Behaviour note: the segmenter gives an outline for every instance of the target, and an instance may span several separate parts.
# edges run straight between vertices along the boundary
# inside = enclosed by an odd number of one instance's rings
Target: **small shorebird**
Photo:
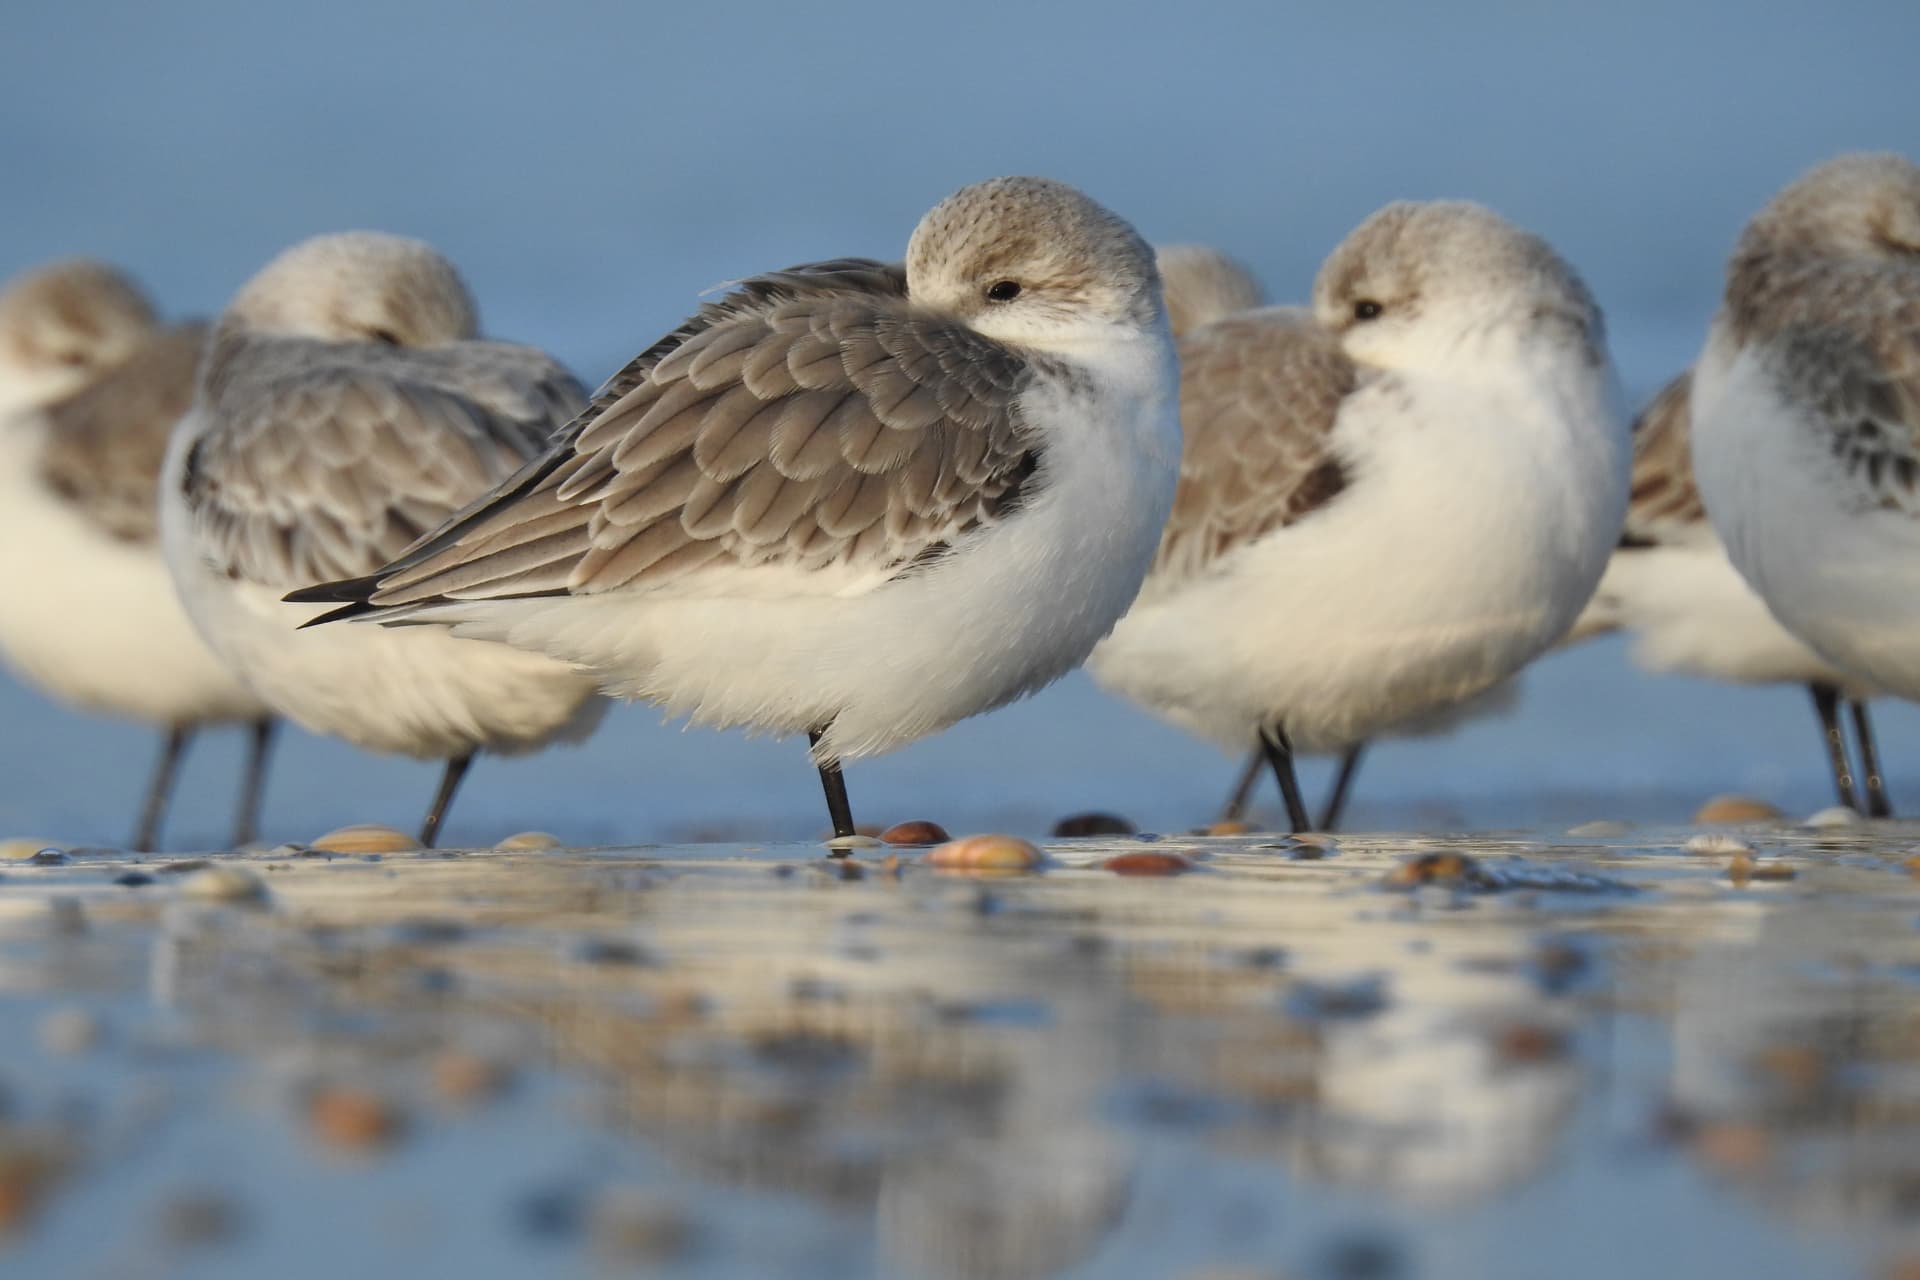
[[[169,432],[191,399],[203,331],[197,324],[161,329],[138,286],[105,264],[72,260],[29,273],[0,293],[0,654],[23,680],[55,698],[90,710],[160,726],[166,736],[130,848],[154,850],[182,754],[201,725],[240,721],[251,726],[251,746],[232,838],[236,846],[254,838],[273,722],[266,708],[199,639],[176,597],[159,545],[157,483]]]
[[[1187,440],[1176,507],[1140,599],[1090,660],[1096,680],[1235,752],[1256,742],[1280,783],[1294,829],[1311,825],[1293,771],[1294,750],[1343,751],[1398,722],[1466,700],[1506,678],[1562,637],[1593,590],[1619,531],[1627,490],[1627,439],[1598,309],[1574,272],[1541,240],[1471,203],[1396,203],[1370,217],[1331,255],[1316,281],[1312,313],[1280,307],[1246,312],[1207,325],[1182,342],[1182,411]]]
[[[1590,604],[1573,629],[1576,638],[1622,627],[1634,633],[1632,656],[1642,668],[1747,684],[1796,683],[1808,688],[1820,725],[1839,803],[1876,817],[1890,814],[1866,704],[1869,690],[1828,663],[1782,627],[1735,569],[1709,521],[1694,479],[1690,451],[1690,373],[1681,373],[1650,402],[1635,425],[1631,496],[1624,535]],[[1851,711],[1858,741],[1859,795],[1839,712],[1843,699]]]
[[[319,236],[284,252],[239,291],[212,332],[192,408],[172,435],[163,481],[162,520],[166,557],[189,613],[207,640],[274,709],[315,732],[333,734],[369,750],[448,761],[420,838],[432,846],[452,797],[476,751],[519,753],[590,733],[605,709],[589,682],[558,662],[499,645],[428,631],[300,630],[317,610],[281,601],[288,590],[376,568],[539,453],[585,398],[570,373],[537,349],[478,339],[473,301],[452,265],[421,242],[364,232]]]
[[[1748,224],[1729,261],[1724,298],[1695,369],[1691,397],[1693,464],[1702,503],[1734,566],[1784,627],[1855,683],[1920,700],[1920,168],[1899,156],[1854,154],[1825,163],[1786,187]]]
[[[1265,306],[1265,292],[1258,280],[1237,261],[1213,247],[1194,244],[1160,246],[1157,257],[1173,335],[1182,343],[1203,327],[1236,314]],[[1517,681],[1506,681],[1454,705],[1440,707],[1381,731],[1381,737],[1423,737],[1445,735],[1469,720],[1510,711],[1518,700]],[[1315,824],[1317,830],[1332,831],[1338,826],[1368,743],[1363,741],[1347,744],[1340,752],[1334,781]],[[1223,822],[1242,819],[1267,762],[1264,752],[1256,745],[1250,750],[1220,815]],[[1297,317],[1303,323],[1313,322],[1310,308],[1275,308]]]
[[[848,258],[754,277],[707,306],[620,371],[548,455],[392,565],[360,580],[295,594],[299,600],[348,602],[331,616],[446,625],[459,635],[506,641],[577,665],[615,695],[648,700],[698,723],[809,735],[837,840],[854,835],[840,762],[892,749],[1041,688],[1078,665],[1134,597],[1171,503],[1180,449],[1173,355],[1151,251],[1128,224],[1070,187],[1038,178],[999,178],[962,189],[932,209],[911,236],[904,267]]]

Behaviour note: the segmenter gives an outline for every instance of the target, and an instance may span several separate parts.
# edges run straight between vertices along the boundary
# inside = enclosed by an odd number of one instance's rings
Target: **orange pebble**
[[[882,831],[878,837],[882,843],[890,845],[934,845],[951,840],[949,833],[937,823],[925,820],[912,820],[895,824]]]
[[[1256,829],[1250,824],[1242,820],[1223,819],[1212,823],[1205,827],[1203,834],[1211,836],[1237,836],[1251,833]]]
[[[1172,876],[1191,870],[1193,865],[1184,857],[1176,853],[1143,851],[1116,855],[1102,864],[1104,869],[1125,876]]]
[[[307,1118],[309,1131],[327,1147],[354,1154],[367,1154],[389,1145],[399,1136],[402,1124],[399,1112],[383,1099],[366,1091],[342,1087],[322,1087],[308,1099]]]
[[[1719,823],[1723,824],[1757,822],[1776,820],[1783,816],[1781,810],[1765,801],[1738,795],[1721,795],[1710,798],[1696,813],[1694,821],[1701,824]]]
[[[937,846],[926,855],[927,863],[935,867],[953,870],[982,871],[1010,871],[1030,869],[1039,865],[1044,859],[1042,851],[1030,842],[1013,836],[987,834],[966,837]]]

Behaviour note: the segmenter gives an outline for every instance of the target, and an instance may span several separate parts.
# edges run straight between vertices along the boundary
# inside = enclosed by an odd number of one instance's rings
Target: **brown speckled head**
[[[1416,324],[1430,340],[1514,321],[1544,330],[1559,327],[1597,350],[1603,340],[1600,311],[1578,274],[1544,241],[1482,206],[1461,201],[1397,202],[1368,217],[1329,257],[1316,280],[1313,309],[1319,322],[1343,337],[1371,347],[1384,338],[1409,336]]]
[[[7,373],[45,387],[49,396],[64,394],[130,357],[156,328],[157,321],[149,302],[131,279],[111,266],[86,259],[56,263],[21,276],[0,292],[0,363]]]
[[[247,282],[230,304],[222,324],[236,321],[252,332],[339,342],[372,342],[405,347],[428,347],[475,337],[478,316],[470,293],[452,263],[421,241],[375,232],[346,232],[315,237],[287,249]]]
[[[911,238],[906,259],[909,293],[917,303],[957,315],[981,331],[1013,341],[1038,341],[1090,322],[1145,327],[1157,324],[1162,312],[1159,278],[1150,247],[1128,223],[1068,185],[1036,177],[1003,177],[979,183],[950,195],[924,217]]]

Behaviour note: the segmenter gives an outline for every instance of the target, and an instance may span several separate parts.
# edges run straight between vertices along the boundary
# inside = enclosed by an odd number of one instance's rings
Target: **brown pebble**
[[[1534,1064],[1561,1060],[1567,1056],[1569,1049],[1568,1037],[1560,1029],[1539,1023],[1514,1023],[1500,1028],[1493,1037],[1493,1049],[1498,1059],[1509,1064]]]
[[[1210,836],[1235,836],[1249,834],[1257,830],[1252,824],[1239,820],[1220,820],[1211,823],[1202,829],[1202,834]]]
[[[1472,887],[1483,887],[1491,883],[1491,879],[1475,859],[1467,855],[1449,852],[1424,854],[1400,864],[1386,874],[1382,883],[1391,888],[1412,888],[1433,884]]]
[[[925,860],[929,865],[948,870],[996,872],[1010,872],[1026,870],[1038,866],[1045,858],[1038,847],[1025,840],[1009,835],[984,834],[966,837],[937,846],[926,855]]]
[[[1704,1161],[1724,1172],[1743,1175],[1758,1173],[1766,1167],[1772,1157],[1773,1143],[1768,1133],[1759,1125],[1745,1122],[1719,1121],[1702,1125],[1693,1138],[1694,1149]]]
[[[10,1143],[0,1147],[0,1235],[13,1235],[29,1224],[64,1169],[64,1162],[54,1150],[29,1143]]]
[[[943,843],[951,839],[949,833],[939,824],[925,820],[912,820],[894,824],[880,832],[878,837],[884,845],[931,845]]]
[[[307,1120],[310,1133],[324,1145],[338,1151],[359,1155],[369,1154],[390,1146],[400,1135],[403,1125],[399,1111],[384,1099],[363,1089],[329,1086],[316,1089],[307,1102]]]
[[[1783,812],[1775,806],[1759,799],[1738,795],[1719,795],[1711,798],[1695,813],[1694,822],[1701,824],[1727,824],[1772,821],[1784,817]]]
[[[311,842],[311,849],[340,854],[367,854],[412,852],[422,848],[415,838],[394,828],[377,824],[356,824],[334,830]]]
[[[1176,853],[1143,851],[1120,854],[1106,860],[1102,865],[1105,870],[1124,876],[1172,876],[1191,870],[1193,865],[1184,857]]]
[[[489,1101],[504,1093],[511,1083],[511,1071],[497,1060],[457,1050],[450,1050],[440,1055],[432,1065],[432,1080],[435,1091],[445,1101],[461,1106],[472,1106]]]
[[[1086,812],[1068,816],[1058,821],[1051,832],[1055,838],[1076,838],[1135,834],[1137,829],[1133,823],[1121,816],[1104,812]]]

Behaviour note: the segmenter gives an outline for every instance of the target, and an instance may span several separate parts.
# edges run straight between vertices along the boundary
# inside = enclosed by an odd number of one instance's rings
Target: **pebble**
[[[1726,871],[1728,878],[1737,886],[1743,886],[1749,882],[1786,881],[1796,878],[1798,872],[1792,867],[1778,862],[1760,863],[1752,853],[1742,852],[1734,855],[1729,861]]]
[[[1579,824],[1567,829],[1565,835],[1576,837],[1619,837],[1631,833],[1631,824],[1614,820],[1597,820]]]
[[[1499,1029],[1493,1036],[1492,1047],[1497,1059],[1508,1064],[1536,1064],[1561,1060],[1569,1056],[1570,1040],[1560,1029],[1544,1024],[1523,1022],[1510,1024]]]
[[[1095,811],[1075,814],[1063,818],[1056,823],[1051,834],[1056,838],[1077,838],[1101,836],[1120,836],[1136,834],[1137,828],[1130,820],[1115,814]]]
[[[1100,865],[1106,870],[1124,876],[1160,877],[1177,875],[1193,869],[1193,864],[1180,854],[1167,852],[1133,852],[1113,856]]]
[[[422,847],[414,837],[391,827],[377,824],[356,824],[336,829],[312,841],[309,848],[325,852],[344,854],[377,854],[419,851]]]
[[[1485,888],[1493,886],[1495,881],[1476,860],[1468,855],[1455,853],[1428,853],[1401,863],[1385,875],[1383,884],[1391,888],[1412,888],[1435,884],[1452,887]]]
[[[450,1050],[438,1056],[432,1064],[431,1077],[435,1092],[444,1101],[461,1106],[472,1106],[498,1098],[512,1085],[512,1073],[505,1065],[494,1059],[469,1052]]]
[[[245,869],[231,866],[207,865],[186,875],[179,886],[182,896],[199,901],[254,905],[265,903],[269,896],[268,889],[260,877]]]
[[[39,1042],[48,1053],[66,1056],[75,1056],[86,1053],[97,1047],[104,1037],[104,1027],[100,1020],[90,1012],[76,1007],[51,1011],[41,1019],[37,1029]]]
[[[1043,852],[1030,842],[1010,835],[985,834],[966,837],[937,846],[926,855],[925,861],[932,866],[952,870],[1006,872],[1026,870],[1039,866],[1044,860]]]
[[[1837,805],[1822,809],[1808,816],[1801,825],[1808,828],[1820,829],[1842,827],[1857,825],[1863,821],[1860,815],[1850,807]]]
[[[368,1154],[389,1146],[400,1137],[404,1122],[399,1111],[384,1099],[368,1091],[349,1087],[326,1086],[315,1090],[307,1100],[306,1116],[309,1132],[324,1145],[335,1150],[356,1154]]]
[[[526,831],[507,836],[495,845],[494,850],[502,852],[545,851],[564,847],[562,841],[557,837],[549,833],[538,831]]]
[[[1200,834],[1211,836],[1239,836],[1253,833],[1256,829],[1252,824],[1241,820],[1218,820],[1201,829]]]
[[[1719,1121],[1703,1125],[1693,1137],[1694,1149],[1706,1162],[1730,1173],[1751,1175],[1760,1172],[1772,1161],[1774,1144],[1766,1130],[1753,1122]]]
[[[1701,855],[1736,855],[1753,853],[1755,846],[1736,837],[1723,833],[1701,833],[1688,838],[1683,847],[1687,853]]]
[[[9,1143],[0,1147],[0,1236],[11,1235],[23,1228],[37,1213],[54,1184],[66,1170],[69,1162],[61,1151],[27,1142]]]
[[[1694,822],[1700,824],[1727,824],[1772,821],[1782,818],[1784,814],[1776,806],[1755,798],[1733,794],[1713,796],[1695,813]]]
[[[925,820],[911,820],[895,824],[882,831],[878,837],[881,843],[888,845],[907,845],[912,846],[940,844],[949,841],[951,837],[945,828],[936,823]]]
[[[153,877],[143,872],[133,871],[127,871],[115,877],[113,881],[115,885],[123,887],[136,888],[148,886],[154,883]]]
[[[856,834],[849,836],[832,837],[824,842],[831,849],[842,851],[882,847],[882,841],[873,835]]]

